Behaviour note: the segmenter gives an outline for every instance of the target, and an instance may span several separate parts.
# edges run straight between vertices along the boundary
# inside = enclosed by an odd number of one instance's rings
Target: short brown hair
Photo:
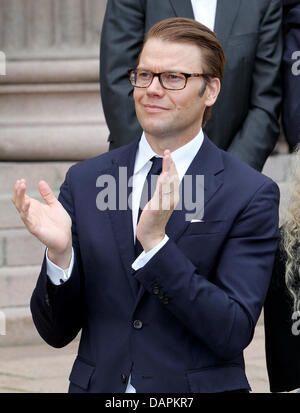
[[[140,55],[142,53],[145,43],[152,38],[158,38],[165,41],[181,43],[189,43],[198,46],[201,50],[204,61],[203,62],[203,70],[213,78],[214,77],[218,78],[222,81],[225,63],[225,55],[221,45],[216,36],[210,29],[195,20],[186,18],[168,18],[157,23],[149,30],[145,37],[143,46]],[[205,125],[211,114],[212,107],[206,107],[203,117],[203,125]],[[204,79],[207,83],[210,80]]]

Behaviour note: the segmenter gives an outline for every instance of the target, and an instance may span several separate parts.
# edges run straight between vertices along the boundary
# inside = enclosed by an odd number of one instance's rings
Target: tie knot
[[[151,168],[149,172],[152,175],[160,175],[160,174],[162,170],[162,158],[160,157],[155,157],[155,156],[151,158],[152,164]]]

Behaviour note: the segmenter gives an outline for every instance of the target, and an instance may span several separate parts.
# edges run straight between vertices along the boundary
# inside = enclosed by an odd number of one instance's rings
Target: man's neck
[[[173,152],[181,147],[185,145],[196,137],[199,132],[200,132],[201,128],[199,130],[186,136],[177,136],[179,137],[173,136],[156,136],[150,135],[145,132],[145,136],[147,140],[153,151],[159,155],[163,156],[164,151],[167,149]]]

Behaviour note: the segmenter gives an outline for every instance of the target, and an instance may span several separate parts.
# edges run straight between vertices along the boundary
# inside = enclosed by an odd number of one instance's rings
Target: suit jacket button
[[[152,292],[154,295],[158,295],[160,293],[160,289],[158,287],[154,287],[152,290]]]
[[[164,297],[163,302],[162,300],[163,304],[168,304],[169,303],[169,299],[166,297]]]
[[[45,297],[45,301],[48,307],[49,305],[50,307],[50,302],[48,294],[46,292]]]
[[[142,321],[140,320],[134,320],[133,325],[134,328],[137,329],[141,329],[143,325]]]
[[[121,375],[121,379],[122,383],[126,383],[127,377],[123,372]]]

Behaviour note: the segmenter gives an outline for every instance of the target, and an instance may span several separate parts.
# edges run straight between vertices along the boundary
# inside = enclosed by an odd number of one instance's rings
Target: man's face
[[[134,98],[137,117],[143,129],[148,136],[157,138],[170,137],[178,138],[187,141],[193,138],[199,131],[201,127],[204,110],[207,103],[207,87],[202,97],[200,97],[200,92],[204,85],[204,79],[201,77],[189,78],[185,88],[181,90],[168,90],[163,88],[160,83],[158,77],[154,77],[152,84],[147,88],[134,88]],[[147,41],[140,57],[138,68],[146,69],[155,72],[162,72],[167,71],[189,73],[203,73],[201,51],[196,45],[170,42],[152,38]]]

